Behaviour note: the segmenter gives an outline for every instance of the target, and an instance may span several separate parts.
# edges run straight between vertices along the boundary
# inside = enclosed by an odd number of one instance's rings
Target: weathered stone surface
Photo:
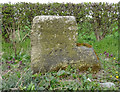
[[[32,46],[31,55],[31,66],[34,73],[39,72],[43,72],[43,73],[48,71],[57,70],[60,68],[64,68],[70,65],[81,70],[84,70],[88,68],[88,67],[92,67],[95,71],[95,68],[97,71],[100,67],[100,65],[95,54],[93,50],[93,48],[88,48],[84,46],[78,47],[76,45],[77,27],[75,17],[71,16],[37,16],[33,19],[33,23],[31,37],[31,48]]]
[[[102,87],[106,87],[110,88],[111,87],[115,87],[115,84],[111,82],[108,82],[104,83],[100,83],[101,88]]]

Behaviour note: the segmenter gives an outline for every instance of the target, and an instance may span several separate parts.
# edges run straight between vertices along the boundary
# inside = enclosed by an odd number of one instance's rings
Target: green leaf
[[[21,76],[22,75],[18,72],[16,72],[19,79]]]
[[[45,88],[43,87],[39,87],[39,90],[45,90]]]
[[[65,74],[65,71],[63,70],[61,70],[57,72],[57,76],[61,76]]]
[[[73,72],[72,76],[75,80],[77,77],[78,76],[74,73]]]
[[[31,84],[28,86],[27,90],[31,90],[31,89],[33,85],[32,81]]]
[[[37,72],[36,74],[32,75],[32,77],[37,77],[38,76]]]

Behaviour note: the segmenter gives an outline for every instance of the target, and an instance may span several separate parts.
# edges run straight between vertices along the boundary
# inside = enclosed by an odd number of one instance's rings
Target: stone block
[[[78,47],[76,46],[77,30],[77,24],[74,16],[36,16],[33,20],[32,30],[31,35],[31,67],[33,71],[33,73],[41,72],[44,73],[49,71],[58,70],[61,68],[65,68],[69,65],[70,65],[81,70],[84,70],[88,68],[89,67],[94,67],[94,69],[98,70],[100,65],[94,52],[93,48],[88,48],[84,46]]]

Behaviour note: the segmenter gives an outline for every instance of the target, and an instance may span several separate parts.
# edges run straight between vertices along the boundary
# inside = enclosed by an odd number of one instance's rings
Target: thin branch
[[[20,37],[19,28],[19,24],[18,27],[18,34],[19,40],[20,42]]]
[[[26,34],[23,38],[21,42],[23,42],[26,37],[30,35],[28,34],[30,33]]]
[[[28,69],[21,77],[16,84],[15,88],[16,88],[21,80],[22,80],[24,74],[25,76],[26,72],[30,69]]]

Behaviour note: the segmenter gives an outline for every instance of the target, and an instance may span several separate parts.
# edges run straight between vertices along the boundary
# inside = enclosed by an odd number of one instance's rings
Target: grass
[[[24,42],[20,43],[17,43],[17,55],[16,59],[14,56],[14,52],[12,48],[12,44],[10,43],[6,43],[3,41],[2,45],[4,54],[1,59],[2,62],[0,64],[2,67],[2,90],[9,90],[9,89],[13,90],[17,89],[15,90],[117,90],[120,88],[119,81],[118,66],[119,68],[118,57],[118,34],[117,32],[114,34],[106,36],[102,41],[97,42],[95,38],[94,33],[89,34],[81,37],[81,33],[78,38],[78,43],[80,39],[81,40],[84,40],[84,42],[91,44],[99,56],[102,67],[101,71],[100,71],[97,73],[91,73],[91,69],[88,70],[90,71],[82,72],[76,69],[71,68],[71,66],[68,66],[67,69],[63,70],[59,70],[57,73],[56,71],[50,72],[43,74],[41,73],[32,75],[32,71],[30,67],[30,40],[28,37]],[[100,87],[100,82],[112,82],[117,86],[110,88],[104,88]],[[104,52],[107,51],[105,52],[110,54],[109,55],[113,54],[113,56],[109,56],[109,58]],[[87,79],[89,78],[91,81],[91,82]]]

